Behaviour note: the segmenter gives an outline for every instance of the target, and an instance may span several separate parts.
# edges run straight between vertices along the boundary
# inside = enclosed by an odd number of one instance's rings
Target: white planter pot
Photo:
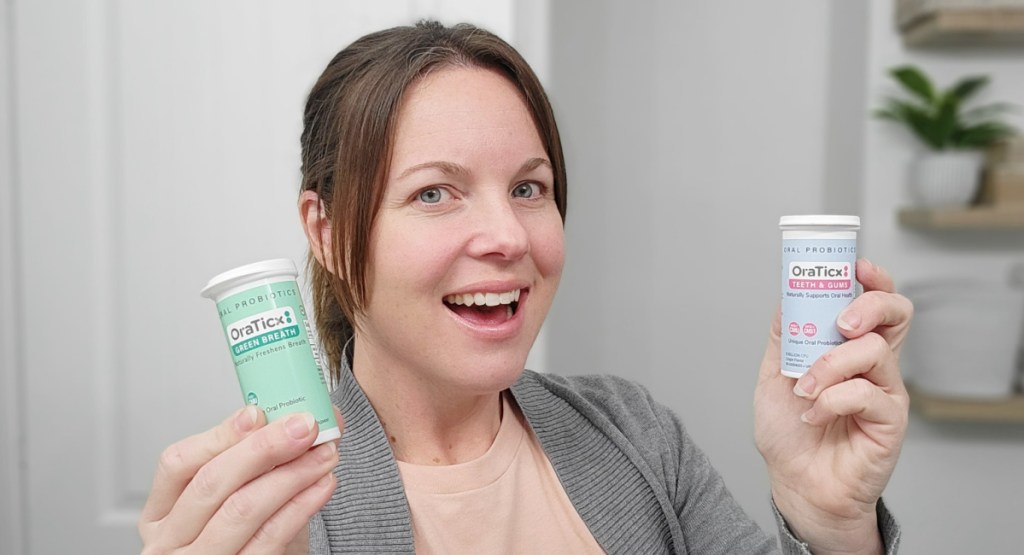
[[[976,196],[980,182],[980,176],[983,159],[983,153],[979,151],[941,151],[923,153],[913,163],[911,174],[911,192],[917,204],[926,207],[943,207],[964,206],[970,203]]]
[[[922,392],[940,396],[960,398],[1003,398],[1013,394],[1024,324],[1024,292],[1005,285],[966,280],[909,284],[903,286],[903,292],[915,305],[915,315],[903,352],[903,368],[906,379]]]

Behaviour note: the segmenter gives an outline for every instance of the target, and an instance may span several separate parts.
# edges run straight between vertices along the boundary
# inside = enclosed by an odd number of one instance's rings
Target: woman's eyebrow
[[[467,168],[457,163],[445,161],[430,161],[414,165],[406,169],[399,175],[398,179],[402,179],[416,172],[431,169],[436,169],[448,175],[452,175],[462,177],[468,176],[470,173]],[[527,160],[518,170],[517,175],[522,175],[530,172],[542,166],[546,166],[550,169],[553,165],[545,158],[534,157]]]
[[[455,176],[464,177],[469,175],[469,170],[460,164],[444,161],[429,161],[412,166],[403,171],[397,179],[402,179],[416,172],[429,169],[436,169],[441,171],[446,174]]]
[[[518,173],[520,175],[527,173],[536,169],[541,166],[545,166],[552,170],[552,164],[546,158],[531,158],[522,165]]]

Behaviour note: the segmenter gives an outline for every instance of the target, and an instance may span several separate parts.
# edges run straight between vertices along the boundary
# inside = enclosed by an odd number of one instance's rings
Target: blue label
[[[856,239],[784,239],[782,258],[781,340],[781,364],[783,373],[790,375],[802,375],[824,353],[846,341],[835,324],[838,314],[855,298],[856,286],[855,266],[856,256]]]

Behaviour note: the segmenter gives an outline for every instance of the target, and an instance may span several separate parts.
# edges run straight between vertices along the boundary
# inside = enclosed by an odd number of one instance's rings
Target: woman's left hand
[[[865,260],[858,260],[855,272],[865,291],[840,314],[837,324],[847,341],[819,358],[799,381],[780,374],[780,315],[775,315],[755,394],[755,440],[768,466],[773,499],[792,531],[816,553],[870,553],[883,551],[876,516],[877,503],[895,467],[907,425],[909,399],[899,371],[899,353],[913,313],[911,302],[896,292],[889,273]]]

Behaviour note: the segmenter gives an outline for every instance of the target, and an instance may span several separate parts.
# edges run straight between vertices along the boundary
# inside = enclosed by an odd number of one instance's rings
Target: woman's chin
[[[525,355],[521,359],[513,361],[506,361],[500,364],[489,364],[485,361],[481,364],[470,364],[464,367],[462,371],[450,376],[448,380],[449,386],[471,394],[482,394],[502,391],[507,389],[519,379],[523,372],[525,363]]]

